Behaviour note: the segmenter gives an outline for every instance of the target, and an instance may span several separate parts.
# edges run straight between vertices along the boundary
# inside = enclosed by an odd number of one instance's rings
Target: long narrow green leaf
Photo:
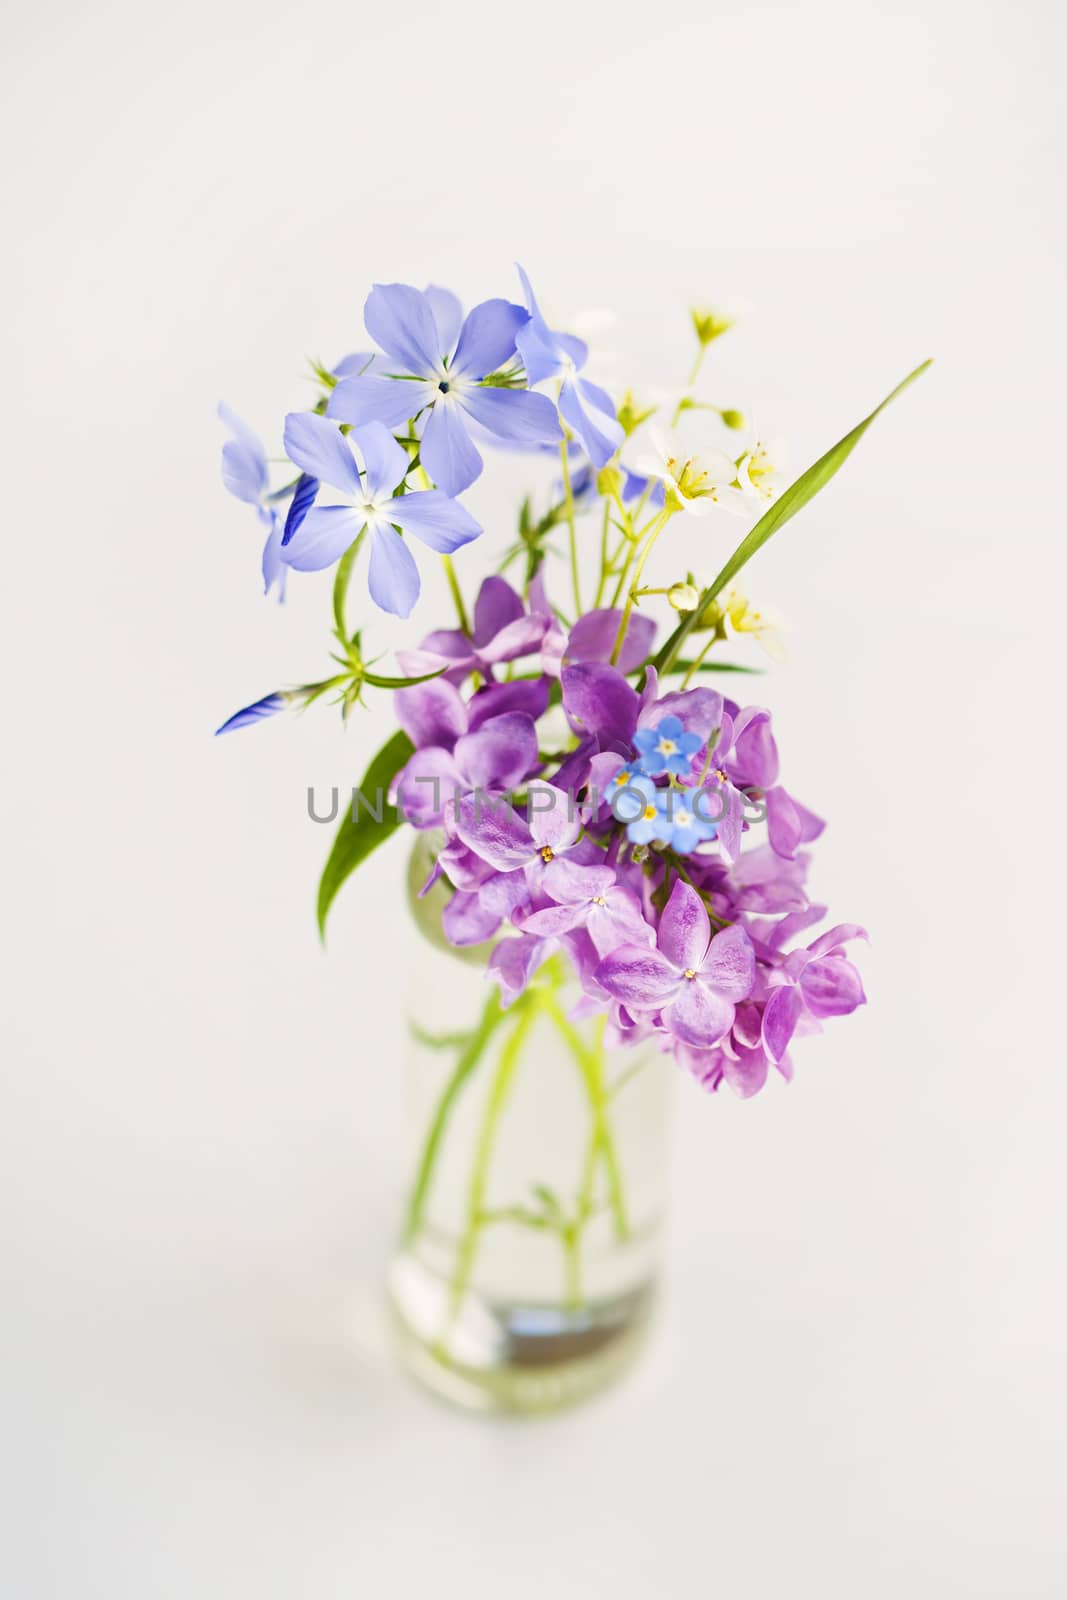
[[[317,912],[320,935],[324,938],[327,914],[340,887],[364,860],[397,829],[401,820],[398,810],[384,799],[392,781],[413,753],[413,745],[405,733],[398,729],[370,762],[359,789],[374,812],[356,804],[346,808],[320,881]],[[380,804],[381,820],[375,816]]]
[[[929,358],[907,376],[875,409],[801,475],[772,505],[741,542],[710,586],[702,593],[699,606],[684,619],[665,643],[655,660],[656,669],[662,674],[673,666],[684,640],[704,610],[780,527],[804,507],[836,474],[871,424],[889,404],[924,373],[933,362]]]

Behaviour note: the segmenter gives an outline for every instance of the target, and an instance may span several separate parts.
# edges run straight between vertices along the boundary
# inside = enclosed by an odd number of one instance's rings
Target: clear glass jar
[[[439,933],[443,888],[412,904],[422,932],[412,973],[409,1179],[400,1245],[390,1269],[389,1286],[404,1358],[415,1374],[437,1392],[472,1408],[532,1412],[568,1405],[612,1381],[636,1351],[651,1306],[664,1208],[669,1061],[651,1044],[610,1052],[603,1045],[604,1018],[571,1020],[580,991],[565,955],[552,956],[514,1005],[504,1011],[484,971],[491,946],[456,952]],[[421,839],[408,874],[413,890],[426,879],[430,842]]]

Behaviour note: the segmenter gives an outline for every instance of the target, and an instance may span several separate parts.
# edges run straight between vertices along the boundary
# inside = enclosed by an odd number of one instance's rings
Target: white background
[[[1056,892],[1062,661],[1062,11],[1028,0],[1001,14],[974,5],[642,6],[95,4],[44,2],[4,17],[3,480],[4,1203],[4,1593],[20,1600],[656,1594],[678,1590],[747,1597],[1052,1597],[1064,1594],[1062,918]],[[625,1386],[579,1413],[528,1428],[467,1420],[422,1397],[391,1363],[379,1298],[393,1212],[410,941],[399,892],[403,848],[382,853],[339,902],[328,957],[316,945],[311,903],[328,835],[304,816],[306,785],[353,782],[386,726],[384,705],[344,734],[327,711],[213,742],[211,730],[233,707],[323,666],[329,589],[307,578],[281,611],[257,592],[255,527],[218,484],[216,401],[224,396],[278,448],[281,415],[308,402],[302,359],[360,347],[362,299],[374,279],[452,284],[467,301],[513,291],[520,258],[555,311],[605,304],[617,312],[601,377],[673,384],[690,358],[684,307],[694,298],[744,298],[752,312],[709,362],[708,390],[788,437],[799,469],[928,354],[938,365],[882,419],[833,486],[750,568],[750,589],[787,615],[791,664],[759,687],[775,708],[790,787],[830,818],[815,877],[837,915],[869,924],[869,1007],[799,1052],[798,1079],[745,1104],[680,1083],[669,1292],[649,1356]],[[528,468],[504,456],[471,497],[501,546]],[[730,534],[697,525],[685,553],[708,573]],[[432,589],[419,616],[444,615]]]

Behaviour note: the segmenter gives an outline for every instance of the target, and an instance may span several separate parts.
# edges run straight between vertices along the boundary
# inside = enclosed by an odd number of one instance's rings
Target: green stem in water
[[[486,1002],[479,1024],[469,1039],[452,1072],[437,1105],[426,1138],[409,1202],[404,1232],[404,1243],[409,1246],[413,1244],[422,1228],[429,1191],[445,1130],[460,1089],[478,1065],[494,1032],[506,1018],[495,990]]]
[[[490,1162],[498,1126],[527,1035],[536,1017],[536,1009],[519,1001],[515,1009],[522,1008],[513,1030],[503,1049],[490,1088],[477,1141],[468,1190],[466,1227],[459,1246],[449,1291],[448,1328],[452,1326],[470,1283],[486,1214],[485,1199]]]
[[[606,1088],[603,1057],[602,1027],[595,1046],[588,1046],[552,996],[542,998],[542,1006],[568,1045],[581,1070],[589,1098],[593,1122],[593,1137],[597,1154],[604,1164],[608,1184],[609,1202],[614,1220],[616,1235],[620,1241],[627,1239],[630,1233],[619,1160],[607,1113],[609,1098]]]
[[[582,613],[579,578],[577,544],[574,503],[568,456],[568,442],[565,438],[560,445],[561,467],[569,534],[570,560],[576,616],[580,617]]]

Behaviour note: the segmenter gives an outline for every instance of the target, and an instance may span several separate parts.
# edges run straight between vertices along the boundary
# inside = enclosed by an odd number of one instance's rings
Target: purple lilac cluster
[[[826,915],[804,888],[810,845],[824,824],[779,784],[778,754],[767,710],[741,706],[708,687],[661,693],[654,667],[645,665],[639,690],[629,681],[648,656],[654,625],[635,613],[616,651],[622,612],[595,609],[564,633],[536,580],[526,604],[504,579],[493,576],[481,586],[471,632],[435,632],[401,661],[406,673],[440,672],[440,676],[396,692],[397,718],[416,749],[396,781],[397,806],[415,829],[438,829],[441,841],[424,893],[441,880],[451,891],[443,912],[443,932],[455,947],[495,941],[487,966],[509,1005],[553,952],[564,952],[582,984],[581,1014],[604,1013],[615,1045],[657,1038],[704,1087],[714,1091],[724,1082],[744,1098],[764,1087],[771,1066],[790,1078],[790,1041],[865,1003],[862,982],[845,946],[866,934],[858,925],[840,924],[805,945],[794,942]],[[569,733],[562,751],[544,749],[549,706],[560,706]]]

